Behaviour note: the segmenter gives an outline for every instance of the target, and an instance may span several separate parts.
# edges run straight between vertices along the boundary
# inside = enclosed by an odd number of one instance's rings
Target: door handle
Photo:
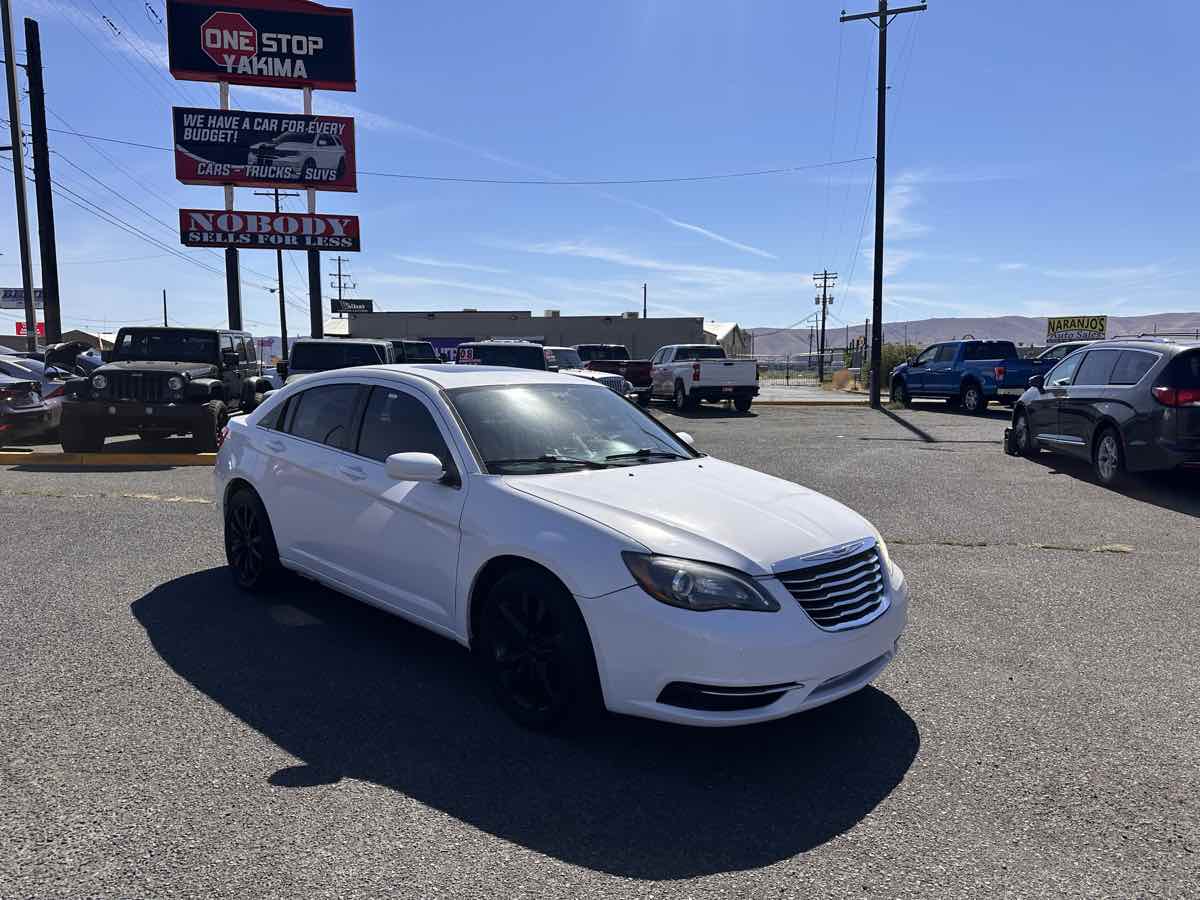
[[[286,448],[283,442],[278,440],[267,440],[264,445],[272,451],[281,452]]]
[[[367,476],[365,472],[359,467],[355,466],[339,466],[338,471],[345,477],[353,481],[357,481],[364,480]]]

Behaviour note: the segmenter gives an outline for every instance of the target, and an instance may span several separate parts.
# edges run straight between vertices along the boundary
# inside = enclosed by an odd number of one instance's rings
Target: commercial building
[[[642,318],[635,311],[613,316],[564,316],[554,309],[539,317],[528,311],[499,311],[466,309],[461,311],[399,312],[358,313],[328,323],[327,334],[334,336],[429,340],[438,350],[448,350],[463,342],[490,338],[525,339],[544,344],[569,346],[584,343],[608,343],[625,345],[633,358],[648,358],[663,345],[679,343],[707,343],[702,317]]]

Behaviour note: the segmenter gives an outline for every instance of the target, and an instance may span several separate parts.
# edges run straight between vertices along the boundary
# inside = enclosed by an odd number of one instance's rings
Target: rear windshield
[[[215,363],[218,359],[216,333],[199,331],[129,330],[120,333],[111,355],[112,361],[127,360],[197,362]]]
[[[1168,386],[1186,389],[1200,389],[1200,350],[1191,350],[1180,354],[1172,361],[1165,371],[1165,381]]]
[[[460,345],[457,360],[461,363],[471,363],[484,365],[546,370],[545,352],[541,347],[499,344]]]
[[[406,358],[439,358],[431,343],[418,341],[403,341],[403,350]]]
[[[388,362],[386,352],[382,346],[336,341],[325,343],[297,343],[292,349],[290,363],[292,369],[300,371],[324,371],[346,367],[381,364]]]
[[[628,350],[623,346],[616,345],[614,346],[581,346],[577,348],[579,355],[583,361],[604,360],[630,360]]]
[[[1015,346],[1012,342],[1004,341],[982,341],[977,343],[968,343],[966,346],[965,359],[972,360],[1005,359],[1017,357]]]
[[[724,359],[726,355],[723,348],[719,346],[702,346],[698,347],[685,347],[677,348],[675,352],[674,359],[681,360]]]

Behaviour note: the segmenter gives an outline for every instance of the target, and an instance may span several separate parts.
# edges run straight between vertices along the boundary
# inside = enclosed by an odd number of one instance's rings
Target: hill
[[[968,335],[981,339],[1011,340],[1019,345],[1040,346],[1045,342],[1046,317],[1001,316],[970,318],[938,318],[884,323],[885,342],[901,343],[906,339],[914,345],[923,346],[940,341],[958,339]],[[1181,331],[1196,332],[1200,337],[1200,313],[1162,313],[1142,316],[1109,317],[1109,335]],[[756,355],[782,356],[808,353],[810,329],[789,329],[751,328]],[[827,332],[827,343],[833,347],[843,347],[847,332],[846,327],[829,325]],[[848,328],[851,340],[864,334],[862,323]],[[813,346],[817,343],[814,333]]]

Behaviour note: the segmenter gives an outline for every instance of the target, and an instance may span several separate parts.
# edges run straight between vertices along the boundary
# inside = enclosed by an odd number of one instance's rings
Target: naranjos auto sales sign
[[[282,87],[356,91],[352,10],[347,8],[329,7],[304,0],[233,0],[227,3],[210,0],[167,0],[168,55],[171,74],[178,79]]]
[[[1051,317],[1047,318],[1047,345],[1069,341],[1090,340],[1104,340],[1107,336],[1107,316],[1083,316]]]
[[[356,191],[354,119],[342,117],[175,107],[173,111],[176,178],[186,184],[227,184],[269,187],[309,187],[334,191]]]
[[[359,221],[356,216],[311,213],[292,213],[183,209],[180,213],[181,244],[191,247],[250,249],[319,250],[360,251]]]

